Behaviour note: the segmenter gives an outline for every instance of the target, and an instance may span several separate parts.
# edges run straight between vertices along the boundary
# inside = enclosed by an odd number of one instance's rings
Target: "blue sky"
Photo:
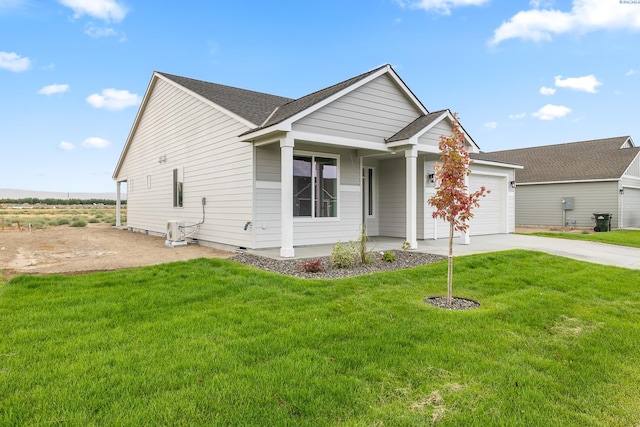
[[[112,173],[154,70],[295,98],[389,63],[430,111],[446,108],[459,113],[463,126],[484,152],[625,135],[631,135],[640,145],[640,0],[507,1],[493,0],[252,0],[187,2],[127,0],[0,0],[0,188],[74,192],[115,192]]]

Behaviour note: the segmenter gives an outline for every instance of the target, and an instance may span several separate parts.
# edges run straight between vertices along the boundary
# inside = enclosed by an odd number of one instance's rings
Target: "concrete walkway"
[[[471,243],[467,245],[463,244],[461,238],[454,239],[453,256],[458,256],[515,249],[523,249],[543,252],[584,261],[633,269],[640,269],[640,248],[635,248],[591,242],[514,234],[503,235],[471,236]],[[419,241],[417,251],[448,256],[448,239],[431,240]],[[403,243],[402,239],[382,237],[374,237],[367,247],[372,251],[400,250]],[[330,255],[333,245],[315,245],[295,248],[296,258],[311,258]],[[279,258],[279,248],[251,251],[257,254],[274,258]]]

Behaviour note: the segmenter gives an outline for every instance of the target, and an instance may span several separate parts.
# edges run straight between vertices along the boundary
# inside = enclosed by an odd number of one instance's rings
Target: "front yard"
[[[0,288],[0,425],[339,425],[573,425],[634,426],[640,424],[640,322],[640,272],[596,265],[533,252],[513,251],[455,259],[454,294],[481,301],[480,309],[449,312],[424,303],[423,297],[446,292],[446,262],[408,270],[337,280],[305,280],[264,272],[227,260],[197,260],[115,272],[73,276],[17,277]]]

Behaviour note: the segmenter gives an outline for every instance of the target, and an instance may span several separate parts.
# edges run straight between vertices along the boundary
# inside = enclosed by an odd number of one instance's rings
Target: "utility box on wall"
[[[562,209],[565,210],[570,210],[574,209],[574,198],[572,197],[564,197],[561,199],[562,205]]]

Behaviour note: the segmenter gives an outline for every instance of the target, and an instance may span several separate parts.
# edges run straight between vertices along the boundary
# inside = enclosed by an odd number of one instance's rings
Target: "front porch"
[[[464,236],[454,238],[453,249],[454,256],[458,256],[512,249],[509,247],[505,247],[506,240],[512,235],[487,235],[485,236],[478,236],[471,239],[471,244],[466,244]],[[275,248],[247,250],[247,253],[249,253],[274,259],[312,259],[331,255],[334,244],[321,244],[317,245],[296,246],[294,258],[280,256],[280,248]],[[444,256],[448,256],[448,238],[433,240],[419,240],[417,243],[417,248],[408,251],[409,253],[414,252],[427,253]],[[405,240],[401,238],[387,237],[371,237],[367,245],[368,251],[381,252],[393,250],[402,250],[402,246]]]

